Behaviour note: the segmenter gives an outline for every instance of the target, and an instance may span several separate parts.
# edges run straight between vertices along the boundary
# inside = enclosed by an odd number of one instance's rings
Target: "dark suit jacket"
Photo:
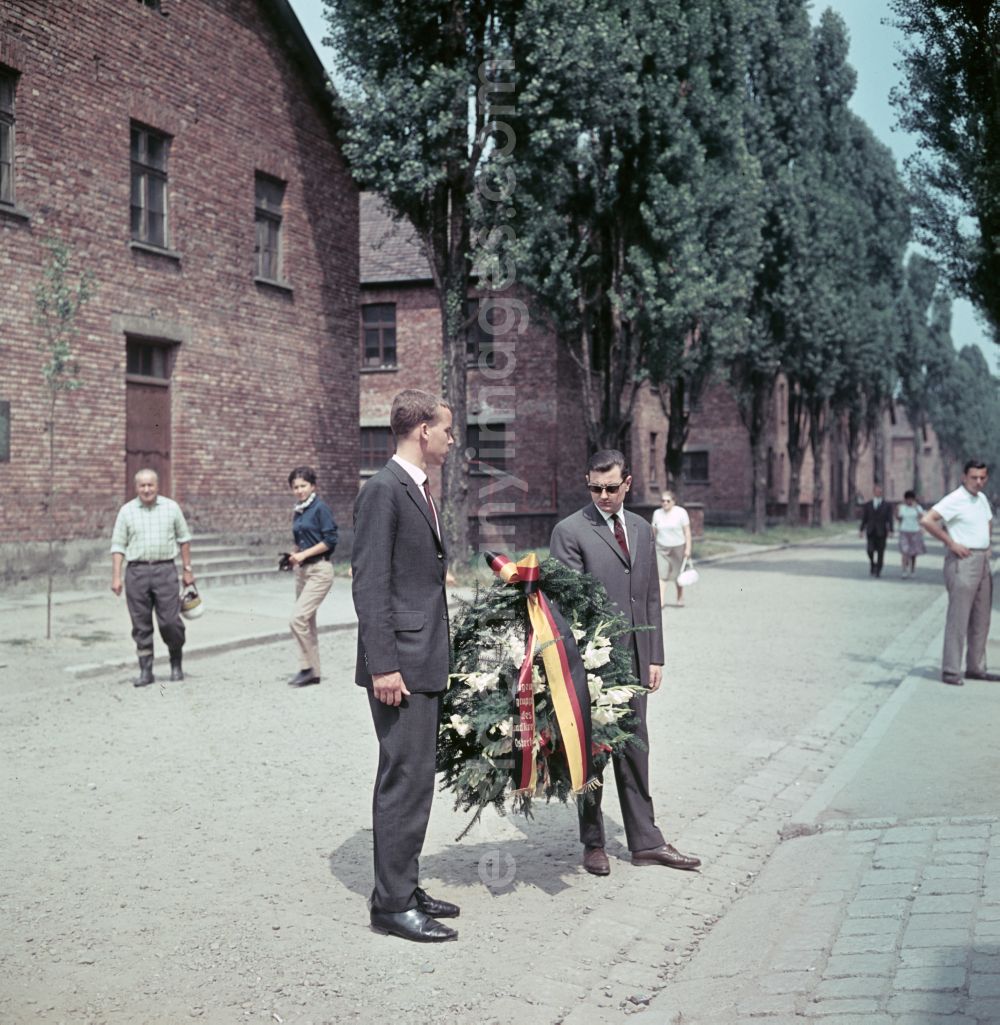
[[[359,624],[356,684],[372,687],[371,674],[399,671],[409,692],[432,693],[446,689],[449,669],[449,626],[445,586],[446,552],[434,529],[433,517],[421,490],[400,464],[392,460],[364,484],[355,503],[352,560],[352,593]]]
[[[860,527],[868,536],[883,538],[893,531],[893,509],[892,504],[883,498],[878,509],[874,509],[871,499],[863,505]]]
[[[641,630],[634,634],[639,663],[639,677],[642,683],[649,686],[649,664],[663,665],[664,661],[662,618],[653,532],[648,522],[634,513],[623,511],[631,556],[631,566],[626,560],[603,516],[591,502],[585,508],[561,521],[553,529],[550,542],[551,555],[571,568],[588,573],[599,579],[629,623],[634,626],[653,626],[653,630]]]

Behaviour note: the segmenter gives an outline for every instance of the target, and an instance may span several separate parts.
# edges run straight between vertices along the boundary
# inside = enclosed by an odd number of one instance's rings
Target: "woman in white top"
[[[660,588],[661,608],[665,603],[666,583],[671,579],[676,580],[685,559],[691,556],[692,540],[689,516],[685,509],[677,505],[674,493],[665,490],[661,498],[661,508],[655,511],[652,518],[652,524],[654,531]],[[678,608],[683,606],[683,588],[675,583]]]
[[[925,553],[926,549],[919,519],[925,510],[917,503],[915,492],[909,489],[904,495],[904,502],[897,506],[896,517],[899,522],[899,544],[902,560],[902,577],[914,576],[917,556]]]

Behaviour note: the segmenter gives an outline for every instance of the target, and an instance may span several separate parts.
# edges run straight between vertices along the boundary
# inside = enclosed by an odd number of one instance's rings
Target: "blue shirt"
[[[317,496],[303,512],[295,512],[293,518],[293,536],[299,551],[303,551],[323,541],[328,547],[330,552],[334,551],[338,538],[338,529],[331,512],[327,505]],[[316,558],[328,558],[328,552]]]

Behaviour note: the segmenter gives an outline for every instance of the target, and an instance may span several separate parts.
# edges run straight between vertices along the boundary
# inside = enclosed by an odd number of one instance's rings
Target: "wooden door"
[[[171,471],[170,454],[171,442],[170,389],[168,380],[154,382],[127,379],[126,485],[126,500],[135,497],[134,475],[141,469],[148,468],[155,470],[159,477],[159,493],[171,496]]]

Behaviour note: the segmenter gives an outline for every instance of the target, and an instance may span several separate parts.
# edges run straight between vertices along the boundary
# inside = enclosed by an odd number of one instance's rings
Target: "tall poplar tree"
[[[890,0],[900,28],[909,35],[902,49],[905,84],[891,94],[903,128],[919,137],[920,148],[906,163],[915,197],[917,236],[935,256],[954,287],[969,298],[987,318],[996,339],[1000,328],[1000,76],[1000,5],[992,0]]]
[[[743,336],[726,347],[723,362],[749,437],[752,479],[749,530],[764,530],[767,481],[767,437],[771,420],[772,396],[790,334],[798,286],[796,280],[806,233],[804,223],[808,171],[807,160],[815,133],[814,105],[810,102],[814,78],[809,20],[804,0],[750,0],[750,15],[746,40],[748,59],[745,105],[745,130],[749,151],[758,162],[763,183],[761,253],[747,301],[747,325]]]
[[[464,449],[467,412],[466,302],[471,276],[470,209],[483,156],[496,139],[497,108],[509,105],[504,61],[509,60],[520,0],[427,0],[418,4],[397,0],[324,0],[329,31],[342,82],[341,96],[346,108],[345,151],[358,184],[380,194],[396,215],[412,223],[429,263],[440,306],[442,331],[441,390],[452,408],[456,441],[444,466],[442,519],[449,549],[455,559],[465,559],[469,550],[467,461]]]
[[[706,0],[529,0],[521,16],[517,57],[520,116],[515,122],[526,159],[518,164],[517,192],[508,215],[517,238],[509,245],[519,276],[561,338],[578,369],[589,447],[625,447],[638,393],[647,379],[669,391],[676,376],[702,358],[710,334],[726,331],[756,256],[754,231],[741,228],[751,213],[756,188],[754,166],[743,145],[740,95],[745,77],[742,48],[744,0],[710,3]],[[671,431],[680,424],[671,408]]]

